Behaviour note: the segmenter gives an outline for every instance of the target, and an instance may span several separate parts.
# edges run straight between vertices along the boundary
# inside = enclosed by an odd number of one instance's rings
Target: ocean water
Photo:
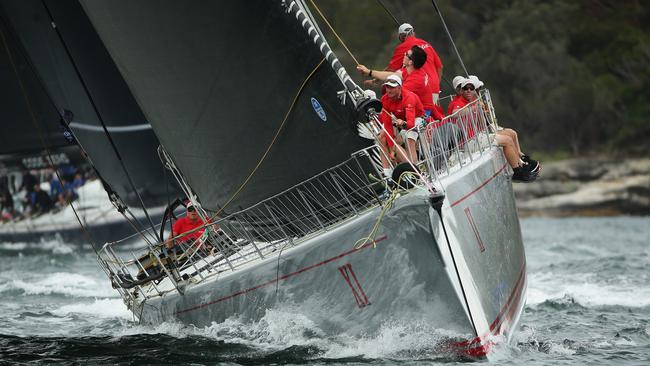
[[[234,318],[202,328],[166,323],[155,326],[138,325],[97,265],[93,249],[51,240],[37,243],[0,243],[0,364],[34,364],[38,363],[71,364],[159,364],[163,363],[214,364],[428,364],[488,364],[488,360],[472,361],[441,353],[434,345],[445,335],[444,331],[387,323],[376,336],[369,338],[325,337],[307,317],[287,311],[269,311],[261,321],[253,324],[243,323]],[[489,356],[493,363],[503,365],[650,365],[650,217],[617,217],[613,218],[531,218],[521,220],[526,247],[529,276],[527,303],[518,331],[511,344],[498,345]]]

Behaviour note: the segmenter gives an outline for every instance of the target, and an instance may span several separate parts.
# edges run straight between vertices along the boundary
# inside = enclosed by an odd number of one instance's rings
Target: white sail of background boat
[[[201,215],[212,220],[199,240],[175,258],[163,250],[163,244],[146,241],[142,248],[124,247],[121,242],[107,243],[100,252],[100,262],[130,309],[143,322],[155,323],[174,319],[201,327],[233,317],[256,322],[269,309],[290,309],[308,318],[326,334],[372,335],[388,322],[416,322],[457,335],[444,345],[469,356],[485,356],[496,341],[511,338],[523,309],[526,289],[526,261],[510,178],[511,170],[489,133],[489,125],[496,123],[488,92],[446,121],[456,124],[463,131],[450,145],[432,125],[419,129],[421,161],[415,163],[422,174],[407,176],[411,188],[403,188],[382,177],[377,158],[379,151],[356,136],[356,122],[361,115],[373,124],[381,105],[365,96],[338,62],[303,1],[194,2],[160,1],[117,2],[92,0],[81,3],[161,142],[161,156]]]

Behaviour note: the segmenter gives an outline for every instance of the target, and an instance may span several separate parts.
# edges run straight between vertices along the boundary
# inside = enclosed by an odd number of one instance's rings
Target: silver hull
[[[434,328],[448,330],[465,338],[453,345],[469,356],[484,356],[496,337],[510,338],[523,309],[526,289],[525,257],[508,168],[500,150],[493,147],[463,170],[442,179],[446,193],[441,217],[432,206],[428,193],[417,188],[397,199],[394,205],[383,217],[374,241],[355,249],[355,243],[368,235],[381,214],[380,207],[375,207],[314,237],[290,244],[275,252],[234,272],[228,271],[196,283],[184,282],[182,295],[174,291],[133,304],[134,310],[146,324],[174,320],[203,327],[236,316],[245,321],[255,321],[263,317],[268,309],[289,307],[306,316],[326,333],[371,334],[387,321],[418,320]]]

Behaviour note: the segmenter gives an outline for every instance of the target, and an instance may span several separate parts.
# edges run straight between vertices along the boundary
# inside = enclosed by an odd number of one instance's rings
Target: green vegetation
[[[545,1],[519,0],[464,1],[436,0],[470,74],[478,75],[490,89],[501,124],[516,129],[527,149],[554,155],[614,154],[643,155],[650,153],[650,3],[633,0],[549,0]],[[384,68],[397,42],[396,31],[397,25],[377,0],[323,0],[315,1],[360,63],[378,69]],[[451,92],[450,79],[464,72],[430,0],[397,1],[381,0],[400,22],[408,22],[414,25],[418,36],[428,41],[436,48],[444,64],[443,96]],[[350,71],[361,81],[361,77],[354,72],[354,62],[334,37],[329,37],[330,42]],[[323,31],[328,33],[327,27],[314,11]]]

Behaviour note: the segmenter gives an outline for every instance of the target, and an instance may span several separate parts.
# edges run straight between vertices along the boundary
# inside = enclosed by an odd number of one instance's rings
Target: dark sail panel
[[[14,1],[0,1],[1,6],[43,82],[46,89],[58,109],[66,109],[75,113],[71,128],[103,177],[120,196],[130,205],[139,204],[133,191],[91,103],[92,98],[109,130],[129,173],[146,204],[150,206],[166,203],[169,195],[178,191],[172,178],[166,179],[164,170],[157,155],[158,140],[80,5],[77,1],[70,0],[44,1],[36,0]],[[90,96],[85,91],[74,66],[78,69],[90,92]],[[71,61],[56,31],[60,33],[72,56]],[[56,26],[56,30],[52,26],[52,18]]]
[[[81,1],[87,13],[163,144],[207,209],[217,210],[229,201],[228,210],[244,207],[277,193],[348,158],[350,153],[365,146],[350,123],[350,108],[340,104],[335,93],[344,88],[327,63],[319,64],[323,56],[294,17],[287,14],[280,1],[159,1],[118,2],[117,1]],[[306,79],[307,81],[296,102],[292,103]]]
[[[0,155],[12,154],[18,157],[43,151],[47,148],[54,149],[65,146],[66,142],[58,125],[59,116],[57,110],[49,103],[47,95],[39,85],[37,76],[30,69],[27,60],[23,57],[19,47],[11,36],[4,17],[0,17],[1,42],[0,47],[0,109],[3,113],[0,134]]]

